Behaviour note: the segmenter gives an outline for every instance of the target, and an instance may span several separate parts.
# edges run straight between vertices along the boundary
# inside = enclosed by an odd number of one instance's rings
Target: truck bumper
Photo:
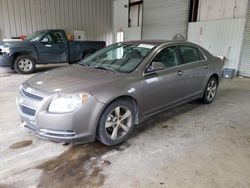
[[[0,55],[0,67],[11,67],[11,65],[14,59],[13,56],[5,55]]]

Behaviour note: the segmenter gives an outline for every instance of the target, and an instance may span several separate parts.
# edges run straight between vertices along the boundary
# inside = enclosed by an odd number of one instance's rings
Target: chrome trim
[[[68,139],[73,138],[77,136],[75,132],[73,131],[61,131],[46,129],[39,129],[38,133],[37,131],[38,135],[45,137],[51,138],[64,139]]]
[[[30,91],[27,91],[29,87],[24,88],[24,87],[22,84],[19,90],[22,96],[28,99],[31,99],[37,101],[42,101],[43,99],[44,98],[40,96],[29,92]]]

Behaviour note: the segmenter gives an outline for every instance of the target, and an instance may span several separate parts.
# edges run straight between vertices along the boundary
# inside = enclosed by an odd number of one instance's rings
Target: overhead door
[[[241,63],[239,69],[239,74],[243,76],[250,77],[250,3],[248,3],[248,10],[246,26],[245,30],[244,39],[243,49],[242,54],[242,58]]]
[[[142,35],[142,39],[171,39],[175,34],[180,33],[186,37],[187,33],[188,18],[189,6],[189,0],[144,0],[143,11],[143,20]]]

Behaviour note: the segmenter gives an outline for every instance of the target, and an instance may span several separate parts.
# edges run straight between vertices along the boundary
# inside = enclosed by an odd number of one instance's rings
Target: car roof
[[[178,40],[180,41],[170,40],[135,40],[131,41],[126,41],[121,43],[128,44],[146,44],[158,46],[162,44],[168,44],[172,43],[170,44],[177,43],[175,44],[182,43],[187,43],[189,42],[182,41]]]

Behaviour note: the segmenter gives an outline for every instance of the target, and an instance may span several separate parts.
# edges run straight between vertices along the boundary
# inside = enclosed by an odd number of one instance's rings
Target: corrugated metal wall
[[[73,33],[74,30],[85,30],[88,40],[106,40],[108,44],[112,42],[112,11],[113,0],[0,0],[0,38],[8,38],[21,35],[22,34],[26,35],[41,29],[64,29],[68,32]]]
[[[225,56],[227,59],[225,67],[231,68],[238,69],[243,40],[243,36],[245,23],[245,18],[240,18],[238,19],[231,19],[219,20],[199,22],[189,23],[188,32],[188,41],[193,42],[200,45],[209,51],[213,54],[219,56]]]
[[[241,63],[239,69],[239,74],[243,76],[250,77],[250,3],[248,3],[248,12],[246,25],[245,29],[244,38],[243,49],[242,54],[242,58]]]
[[[204,21],[220,19],[227,19],[240,18],[244,18],[246,17],[247,7],[248,0],[199,0],[198,20],[199,21]]]
[[[142,35],[142,39],[171,39],[175,34],[180,33],[186,37],[187,33],[188,18],[189,8],[189,0],[144,0],[143,11],[143,20]]]

